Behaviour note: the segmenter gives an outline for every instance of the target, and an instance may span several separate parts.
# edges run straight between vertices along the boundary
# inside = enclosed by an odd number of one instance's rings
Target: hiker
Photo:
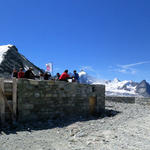
[[[45,72],[44,76],[44,80],[49,80],[51,76],[51,74],[47,72]]]
[[[73,77],[73,82],[79,82],[79,75],[75,69],[74,71],[73,74],[74,72]]]
[[[41,71],[39,74],[39,78],[40,80],[44,80],[44,75]]]
[[[18,78],[24,78],[24,75],[23,68],[20,68],[19,72],[18,73]]]
[[[68,70],[65,70],[61,75],[59,78],[60,81],[67,81],[67,83],[69,78],[70,80],[70,77],[68,73]]]
[[[32,73],[33,69],[32,67],[28,67],[30,68],[25,72],[24,77],[24,78],[31,79],[35,79],[35,76],[33,72]]]
[[[12,75],[12,77],[18,78],[18,73],[16,69],[14,69]]]
[[[59,80],[60,76],[60,74],[58,72],[55,77],[55,80]]]

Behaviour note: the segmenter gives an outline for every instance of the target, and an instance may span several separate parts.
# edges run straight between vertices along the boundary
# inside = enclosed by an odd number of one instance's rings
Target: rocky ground
[[[106,102],[106,115],[102,117],[84,118],[81,117],[72,119],[64,120],[60,120],[50,121],[43,123],[41,122],[29,124],[17,124],[12,127],[6,127],[1,129],[0,140],[0,150],[150,150],[150,106],[147,106],[135,104],[127,104],[110,102]]]

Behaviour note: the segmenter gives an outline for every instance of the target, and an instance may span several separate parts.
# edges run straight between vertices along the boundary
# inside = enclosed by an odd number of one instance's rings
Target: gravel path
[[[7,128],[2,130],[0,136],[0,150],[150,150],[150,106],[147,106],[135,104],[127,104],[110,102],[106,102],[107,116],[100,118],[93,118],[85,119],[81,117],[77,119],[65,121],[55,120],[57,121],[50,121],[47,123],[41,123],[41,122],[30,124],[22,125],[18,125],[14,126],[14,129]]]

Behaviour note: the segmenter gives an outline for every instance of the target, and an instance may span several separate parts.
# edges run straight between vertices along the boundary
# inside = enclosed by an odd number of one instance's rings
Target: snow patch
[[[5,54],[9,49],[9,48],[13,46],[14,45],[3,45],[5,46],[0,46],[0,64],[3,60],[3,58]]]

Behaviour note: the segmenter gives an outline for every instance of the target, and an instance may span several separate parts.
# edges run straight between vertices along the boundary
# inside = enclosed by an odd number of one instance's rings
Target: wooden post
[[[17,79],[15,78],[13,78],[13,116],[16,116],[14,117],[16,118],[13,117],[13,121],[16,121],[17,111]]]
[[[2,124],[6,123],[5,122],[5,101],[3,96],[0,91],[0,114]],[[0,90],[2,90],[3,93],[4,90],[4,80],[2,77],[0,80]]]

